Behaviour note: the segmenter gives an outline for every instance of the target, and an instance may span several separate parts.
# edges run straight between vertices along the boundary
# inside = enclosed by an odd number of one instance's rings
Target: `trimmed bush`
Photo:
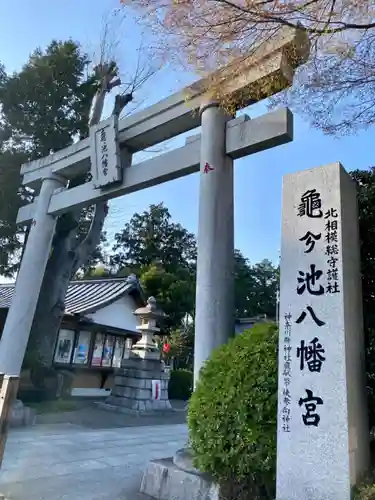
[[[35,403],[39,403],[48,401],[52,401],[56,397],[49,392],[43,389],[33,388],[20,388],[16,397],[21,400],[24,404]]]
[[[371,470],[363,479],[363,481],[354,488],[354,500],[375,500],[375,470]]]
[[[185,401],[189,399],[192,393],[193,389],[193,372],[185,369],[180,369],[171,371],[171,375],[168,389],[169,395],[169,399],[183,400]]]
[[[357,489],[354,498],[356,500],[375,500],[375,484],[371,484],[373,485],[363,485]]]
[[[276,459],[277,403],[277,359],[278,333],[275,323],[263,323],[257,325],[232,339],[226,344],[217,349],[202,368],[196,389],[190,400],[188,414],[189,439],[196,466],[203,472],[210,473],[220,485],[226,499],[273,499],[275,491]]]

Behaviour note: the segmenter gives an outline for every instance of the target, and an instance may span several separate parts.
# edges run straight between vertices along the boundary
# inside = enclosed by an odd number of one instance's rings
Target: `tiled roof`
[[[132,277],[125,278],[108,279],[94,280],[72,281],[69,285],[65,301],[65,314],[89,313],[102,308],[118,299],[122,296],[128,294],[135,294],[139,302],[144,302],[142,298],[142,291],[136,279]],[[10,307],[15,285],[13,284],[0,284],[0,309]]]

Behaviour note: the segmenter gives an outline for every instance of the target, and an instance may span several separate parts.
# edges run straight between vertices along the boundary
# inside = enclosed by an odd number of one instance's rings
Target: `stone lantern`
[[[156,326],[157,322],[166,316],[164,312],[157,308],[155,297],[150,297],[145,307],[137,309],[134,313],[139,318],[141,323],[137,328],[143,336],[132,348],[127,359],[122,359],[121,368],[116,370],[114,384],[111,394],[101,406],[107,409],[128,413],[135,413],[142,415],[163,411],[173,411],[168,398],[168,385],[170,373],[164,371],[164,364],[161,360],[160,351],[153,339],[154,335],[160,332],[160,328]]]
[[[154,297],[150,297],[147,302],[147,306],[138,309],[133,313],[140,318],[141,324],[136,328],[141,332],[142,336],[141,339],[133,346],[132,353],[137,355],[141,358],[146,359],[160,359],[160,351],[153,339],[154,335],[159,333],[161,329],[156,326],[158,320],[160,321],[166,316],[164,312],[157,308],[156,304],[156,300]]]

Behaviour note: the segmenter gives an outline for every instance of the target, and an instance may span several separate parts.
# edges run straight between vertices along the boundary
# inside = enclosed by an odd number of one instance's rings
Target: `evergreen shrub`
[[[189,370],[185,369],[180,369],[176,370],[172,370],[168,388],[169,399],[182,400],[187,401],[190,397],[192,393],[193,389],[193,372]]]
[[[226,499],[273,499],[275,492],[276,457],[277,409],[277,367],[278,335],[277,326],[273,323],[261,323],[235,337],[215,351],[202,368],[196,389],[190,400],[188,412],[189,442],[194,456],[194,465],[202,471],[210,474],[220,485]]]

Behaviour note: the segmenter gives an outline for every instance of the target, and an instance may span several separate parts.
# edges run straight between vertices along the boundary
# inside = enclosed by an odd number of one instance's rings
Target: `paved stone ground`
[[[42,424],[58,424],[67,423],[81,426],[93,429],[116,428],[120,427],[160,425],[169,425],[186,423],[186,411],[183,411],[186,405],[184,401],[171,401],[172,407],[178,410],[169,414],[146,416],[139,417],[135,415],[122,414],[103,410],[98,408],[93,401],[89,402],[81,402],[82,405],[80,409],[70,412],[64,412],[58,413],[37,415],[37,423]]]
[[[110,413],[87,407],[69,414],[44,415],[39,420],[61,420],[64,415],[65,423],[43,423],[31,428],[11,431],[8,439],[4,461],[0,474],[0,491],[10,500],[142,500],[147,498],[138,493],[143,471],[149,460],[173,455],[175,451],[185,445],[187,437],[186,424],[173,422],[173,419],[185,420],[184,411],[169,417],[132,417]]]

